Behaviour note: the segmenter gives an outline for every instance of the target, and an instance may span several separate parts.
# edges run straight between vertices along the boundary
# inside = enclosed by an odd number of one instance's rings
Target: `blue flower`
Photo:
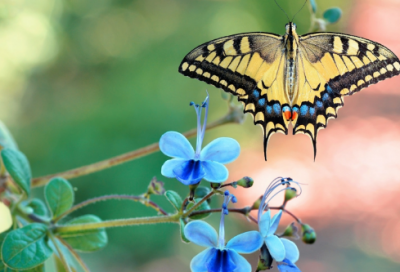
[[[277,267],[280,272],[301,272],[300,269],[289,260],[288,259],[284,259],[280,264],[279,262]]]
[[[196,152],[193,148],[188,140],[180,132],[169,131],[162,135],[159,143],[160,149],[164,154],[173,158],[164,163],[161,170],[162,175],[171,178],[175,178],[185,185],[193,185],[199,183],[203,178],[211,182],[218,183],[225,181],[228,177],[228,171],[224,164],[234,161],[238,156],[240,152],[240,144],[235,140],[227,137],[217,138],[202,149],[202,144],[206,128],[206,124],[208,111],[209,97],[207,96],[202,105],[195,105],[192,101],[191,105],[195,108],[197,116],[197,133]],[[205,114],[203,124],[201,126],[201,116],[202,108],[205,108]]]
[[[251,231],[240,234],[231,239],[226,245],[225,242],[224,217],[228,213],[227,206],[231,198],[235,203],[235,198],[226,191],[225,194],[225,200],[223,204],[219,232],[219,237],[214,229],[208,224],[202,221],[193,221],[186,225],[184,232],[185,236],[192,242],[201,246],[208,247],[192,259],[190,267],[192,272],[251,272],[251,266],[246,259],[242,257],[239,253],[246,254],[254,252],[260,248],[263,243],[263,240],[259,232],[255,231]]]
[[[264,213],[263,212],[267,207],[270,200],[279,193],[286,190],[297,190],[293,187],[286,187],[275,193],[269,200],[268,198],[272,193],[275,189],[282,185],[288,185],[290,186],[290,182],[294,182],[301,188],[299,184],[295,182],[290,179],[286,179],[278,178],[273,181],[269,186],[266,191],[261,201],[258,213],[258,220],[259,228],[260,232],[269,251],[273,259],[275,259],[277,262],[288,261],[292,264],[296,262],[299,258],[299,251],[295,243],[287,239],[276,236],[275,233],[278,227],[280,219],[281,219],[282,211],[281,209],[271,220],[271,212],[268,208],[268,211]]]

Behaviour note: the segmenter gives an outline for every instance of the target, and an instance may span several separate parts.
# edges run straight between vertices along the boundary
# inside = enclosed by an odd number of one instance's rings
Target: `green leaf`
[[[20,229],[12,230],[5,238],[2,247],[2,257],[5,264],[12,269],[31,269],[41,264],[50,257],[53,252],[51,248],[46,244],[48,230],[46,225],[37,223],[32,223]]]
[[[330,23],[334,23],[338,21],[341,17],[342,13],[342,10],[340,8],[334,7],[336,8],[331,8],[325,11],[323,15],[323,16],[326,21]]]
[[[181,207],[182,207],[183,201],[181,197],[174,191],[169,190],[169,191],[166,192],[165,195],[168,200],[174,207],[177,211],[180,211]]]
[[[70,246],[76,250],[84,252],[91,252],[100,249],[106,245],[108,241],[107,236],[105,229],[101,228],[102,229],[87,230],[77,231],[73,232],[59,233],[59,236],[63,238]],[[93,223],[102,222],[101,219],[94,215],[85,215],[71,220],[65,225],[72,225],[88,223]]]
[[[186,243],[190,243],[190,242],[186,237],[184,233],[185,223],[183,219],[181,217],[180,220],[180,230],[181,240]]]
[[[72,187],[68,181],[62,178],[53,178],[45,187],[45,198],[49,208],[52,213],[52,217],[55,218],[67,211],[72,207],[74,200],[74,192]]]
[[[1,151],[1,154],[5,168],[11,176],[17,185],[29,196],[30,191],[31,177],[31,171],[28,160],[24,154],[20,151],[9,148],[6,148]]]
[[[13,137],[4,123],[0,121],[0,145],[4,148],[8,148],[18,150],[18,147]]]
[[[195,211],[211,210],[210,209],[210,207],[207,201],[204,201],[200,206],[195,209]],[[191,219],[195,219],[193,220],[202,219],[207,217],[211,214],[209,213],[203,213],[205,214],[201,214],[190,216],[188,217]],[[194,203],[189,203],[189,204],[186,209],[186,210],[190,210],[192,206],[193,208]],[[199,198],[197,199],[195,199],[195,203],[198,203],[201,199]]]
[[[210,193],[210,191],[211,191],[209,187],[200,186],[199,185],[196,189],[194,196],[196,198],[202,198],[206,196],[206,195]],[[211,198],[208,198],[207,201],[209,203],[211,202]]]
[[[9,268],[5,269],[3,268],[2,270],[0,267],[0,272],[45,272],[45,268],[44,264],[42,264],[40,265],[35,267],[31,269],[25,270],[17,270]]]
[[[33,209],[33,213],[40,216],[47,216],[47,208],[43,201],[37,198],[34,198],[27,206]]]
[[[6,236],[9,232],[10,231],[5,231],[7,232],[0,233],[0,248],[1,249],[2,245],[4,240]],[[5,266],[3,262],[2,261],[2,255],[1,250],[0,250],[0,272],[2,272]]]

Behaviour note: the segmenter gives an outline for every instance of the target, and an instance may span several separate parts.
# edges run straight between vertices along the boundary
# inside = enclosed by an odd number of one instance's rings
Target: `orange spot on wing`
[[[286,111],[285,110],[284,115],[286,119],[287,120],[291,120],[292,114],[290,111]]]
[[[297,112],[295,111],[293,111],[292,116],[292,120],[295,120],[297,117]]]

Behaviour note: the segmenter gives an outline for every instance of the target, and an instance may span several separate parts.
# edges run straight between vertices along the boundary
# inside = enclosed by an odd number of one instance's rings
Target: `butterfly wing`
[[[369,40],[354,36],[336,33],[317,33],[300,36],[297,73],[298,83],[298,91],[293,103],[293,109],[298,110],[298,117],[293,122],[293,134],[304,133],[310,136],[314,146],[314,157],[316,153],[316,139],[318,130],[326,127],[329,119],[337,117],[337,111],[343,104],[343,96],[350,95],[380,81],[400,74],[400,62],[396,55],[383,45]]]
[[[283,38],[277,35],[266,33],[244,33],[225,37],[211,41],[199,46],[190,52],[183,60],[179,68],[179,72],[186,76],[199,79],[238,96],[238,100],[244,103],[244,112],[249,112],[253,115],[255,124],[260,124],[264,131],[264,148],[266,157],[266,146],[271,135],[277,132],[287,133],[287,122],[282,115],[282,108],[289,103],[284,91],[284,68],[285,64]]]

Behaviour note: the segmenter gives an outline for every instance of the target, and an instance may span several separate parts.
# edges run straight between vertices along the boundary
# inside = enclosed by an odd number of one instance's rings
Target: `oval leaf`
[[[72,187],[68,181],[62,178],[54,178],[45,186],[45,198],[49,208],[51,210],[53,218],[57,217],[67,211],[72,207],[74,200],[74,192]]]
[[[7,171],[13,179],[16,184],[29,196],[30,191],[31,177],[31,171],[28,160],[24,154],[20,151],[9,148],[6,148],[1,151],[1,155],[3,160],[4,165]]]
[[[174,207],[177,211],[180,211],[181,207],[182,207],[183,201],[181,197],[174,191],[169,190],[169,191],[166,192],[165,195],[168,200]]]
[[[340,18],[342,14],[342,10],[339,8],[334,7],[336,8],[331,8],[325,11],[323,15],[324,18],[327,22],[332,23],[336,23]]]
[[[183,219],[181,217],[180,220],[180,230],[181,240],[186,243],[190,243],[190,242],[186,237],[184,233],[185,223]]]
[[[3,122],[0,121],[0,145],[4,148],[9,148],[13,149],[18,150],[18,147],[14,139],[8,129]]]
[[[47,230],[47,226],[39,223],[32,223],[20,229],[17,229],[8,233],[4,240],[2,247],[2,257],[5,264],[12,269],[31,269],[41,264],[50,257],[53,252],[46,242]]]
[[[33,213],[40,216],[47,216],[47,210],[46,206],[42,200],[35,198],[28,204],[28,208],[29,207],[33,209]]]
[[[106,245],[108,241],[107,236],[105,229],[96,229],[92,230],[87,230],[77,231],[73,232],[59,233],[59,236],[63,238],[65,241],[71,245],[71,247],[78,251],[87,252],[91,252],[100,249]],[[71,220],[65,225],[72,225],[88,223],[92,223],[103,222],[100,218],[94,215],[85,215]]]

